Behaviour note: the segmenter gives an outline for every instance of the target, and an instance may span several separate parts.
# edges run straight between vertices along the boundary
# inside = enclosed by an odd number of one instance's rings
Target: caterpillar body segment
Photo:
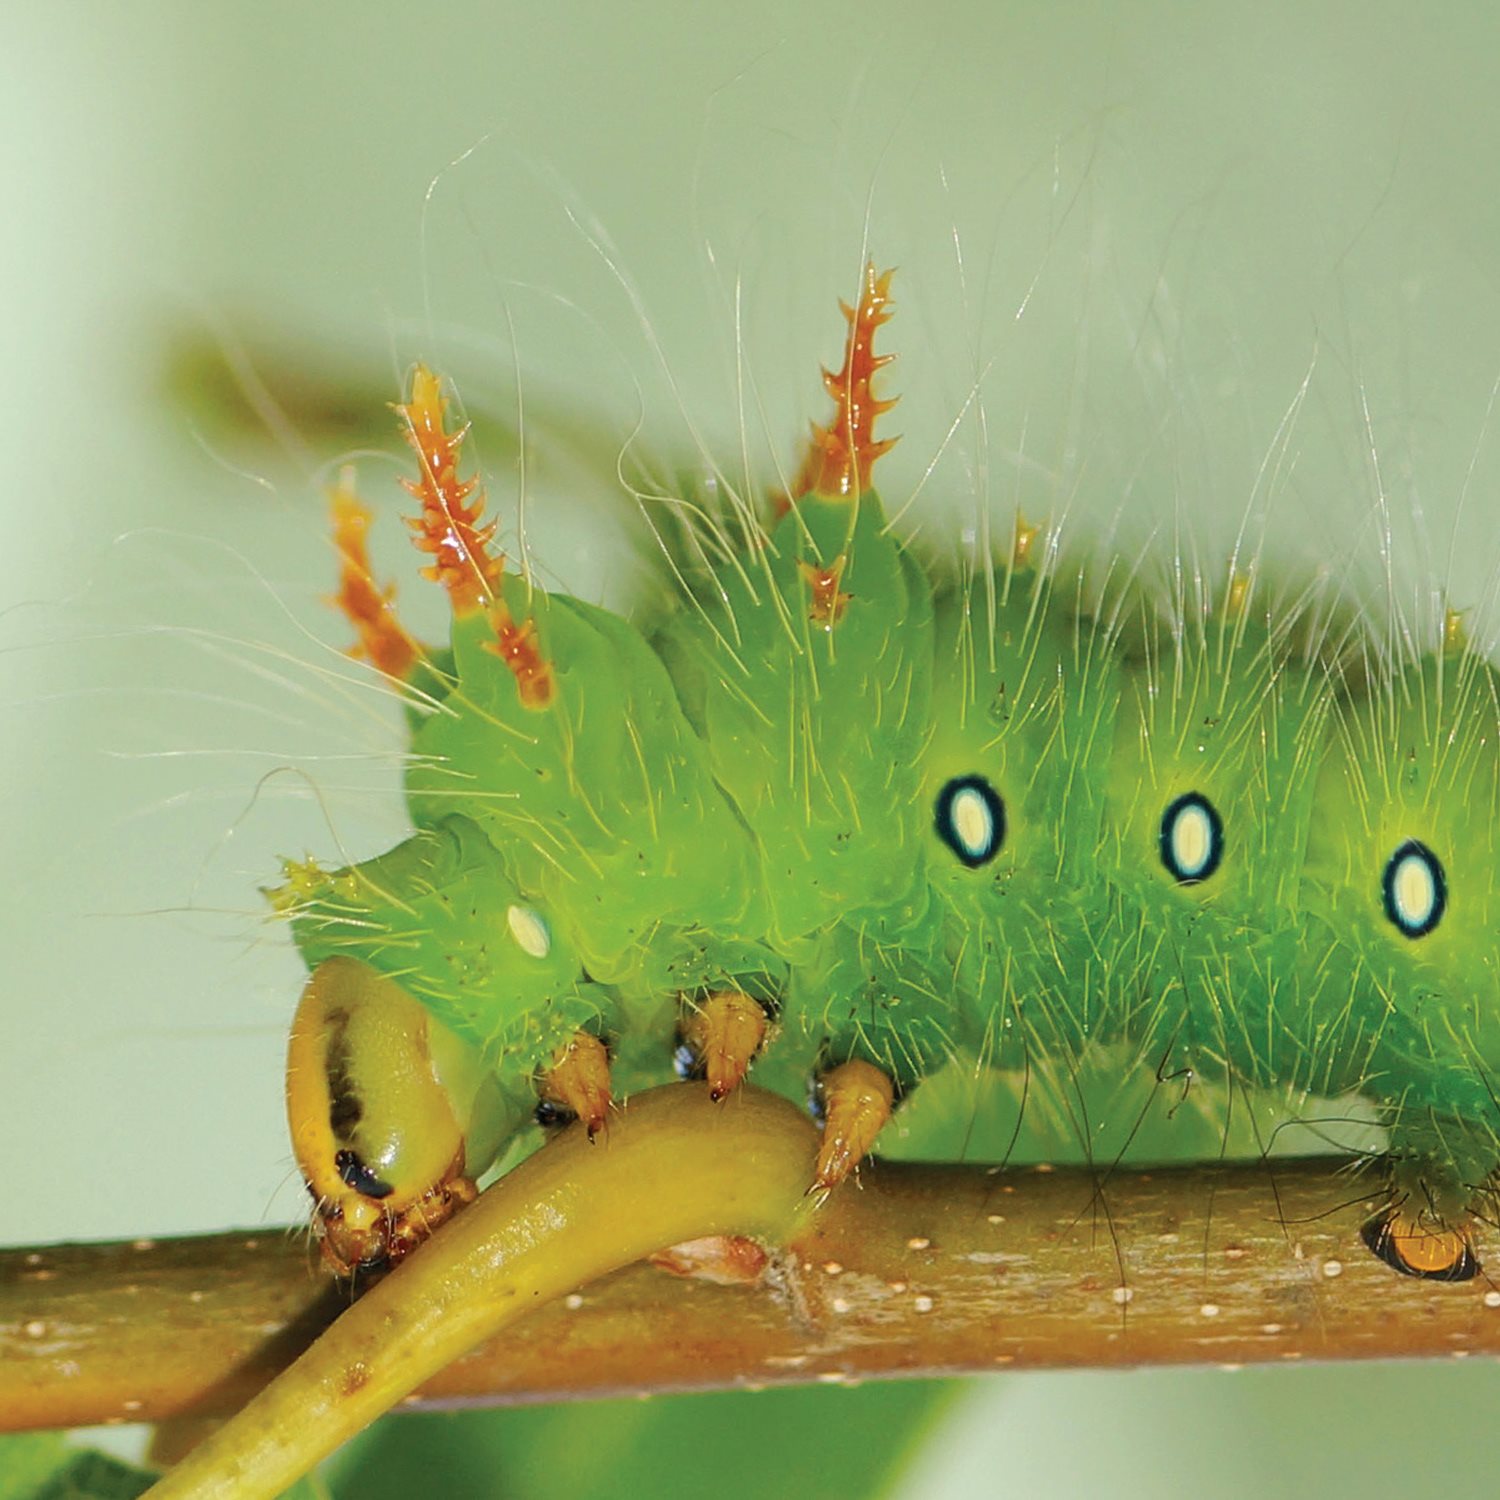
[[[1312,814],[1329,697],[1325,669],[1291,653],[1265,618],[1235,604],[1231,580],[1225,606],[1170,638],[1160,628],[1147,631],[1147,655],[1124,666],[1125,690],[1117,713],[1105,811],[1112,874],[1144,937],[1117,968],[1155,999],[1192,1067],[1222,1076],[1226,1072],[1252,1086],[1340,1093],[1351,1085],[1343,1079],[1307,1076],[1313,1060],[1349,1052],[1323,1043],[1340,1008],[1326,936],[1308,928],[1303,915],[1302,860]]]
[[[1392,1125],[1393,1207],[1424,1232],[1459,1229],[1491,1182],[1500,1158],[1500,1112],[1496,1084],[1500,1047],[1500,675],[1459,638],[1450,637],[1440,650],[1392,673],[1367,694],[1340,704],[1330,753],[1319,772],[1318,795],[1329,811],[1313,823],[1306,862],[1318,918],[1351,956],[1357,985],[1350,1009],[1383,1020],[1375,1059],[1387,1078],[1379,1091],[1397,1113]]]
[[[1295,1093],[1363,1093],[1380,1105],[1390,1137],[1388,1202],[1367,1236],[1373,1252],[1412,1275],[1473,1274],[1465,1227],[1485,1206],[1500,1158],[1500,696],[1493,671],[1453,632],[1435,652],[1353,671],[1312,615],[1274,606],[1253,576],[1232,573],[1216,596],[1091,608],[1033,527],[1018,525],[1012,554],[964,579],[932,578],[891,528],[869,471],[889,442],[876,436],[874,333],[889,313],[889,281],[867,272],[841,369],[824,376],[837,408],[765,528],[737,550],[720,534],[679,577],[647,629],[505,571],[436,379],[420,368],[402,412],[418,462],[416,535],[454,606],[449,651],[421,654],[436,686],[418,710],[405,786],[415,833],[391,853],[341,871],[294,866],[277,899],[316,978],[333,962],[360,964],[419,1002],[491,1069],[505,1133],[521,1130],[541,1100],[608,1134],[610,1102],[678,1066],[727,1104],[747,1073],[801,1098],[814,1078],[826,1128],[812,1183],[831,1188],[854,1168],[901,1097],[956,1054],[1014,1068],[1074,1063],[1093,1045],[1124,1044],[1160,1067]]]
[[[384,855],[345,870],[325,872],[310,864],[291,867],[292,880],[272,894],[273,903],[291,917],[294,937],[314,973],[329,959],[353,959],[392,980],[481,1055],[503,1084],[516,1092],[515,1120],[525,1120],[535,1102],[516,1081],[539,1073],[578,1030],[596,1024],[613,1003],[610,994],[585,976],[580,956],[505,875],[492,846],[475,823],[454,814],[420,831]]]
[[[1117,908],[1099,855],[1104,843],[1104,794],[1123,674],[1105,633],[1076,617],[1076,606],[1059,598],[1055,580],[1021,556],[1021,564],[987,580],[945,590],[938,599],[931,732],[923,755],[920,800],[928,876],[958,994],[977,998],[962,1009],[968,1039],[981,1039],[997,1067],[1021,1067],[1041,1055],[1074,1057],[1097,1026],[1102,998],[1127,994],[1100,944],[1109,943]],[[1074,966],[1093,949],[1099,950],[1082,984]],[[993,606],[980,603],[993,588]]]
[[[495,670],[490,621],[478,614],[454,622],[455,686],[443,706],[414,737],[406,790],[417,826],[436,826],[460,807],[483,834],[514,884],[526,892],[598,982],[658,993],[729,980],[716,935],[761,929],[754,846],[714,779],[707,749],[683,716],[664,665],[633,627],[608,612],[565,597],[533,593],[528,604],[539,648],[556,666],[552,701],[531,706],[513,673]],[[503,593],[525,595],[520,579],[506,579]],[[727,962],[738,963],[743,944],[730,943]]]
[[[1015,1025],[991,1028],[1000,1062],[1077,1056],[1094,1041],[1119,1039],[1173,1060],[1174,1068],[1298,1094],[1365,1093],[1380,1103],[1390,1137],[1389,1208],[1371,1222],[1370,1247],[1406,1273],[1448,1279],[1476,1272],[1465,1225],[1487,1205],[1500,1156],[1500,1113],[1489,1059],[1500,1059],[1496,929],[1500,716],[1495,672],[1460,641],[1382,674],[1350,671],[1319,648],[1320,632],[1292,614],[1277,620],[1234,578],[1216,608],[1148,617],[1126,644],[1055,595],[1048,581],[1013,567],[992,579],[994,628],[975,638],[978,601],[939,599],[939,659],[928,791],[949,863],[931,877],[954,916],[946,949],[960,954],[960,994]],[[1449,926],[1452,863],[1472,894],[1465,922]]]

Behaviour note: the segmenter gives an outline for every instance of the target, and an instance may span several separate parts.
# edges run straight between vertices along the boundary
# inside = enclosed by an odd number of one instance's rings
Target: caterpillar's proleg
[[[894,1086],[889,1076],[871,1063],[856,1059],[837,1065],[821,1079],[819,1085],[825,1121],[813,1188],[824,1192],[844,1181],[873,1146],[878,1134],[889,1119],[894,1105]]]
[[[1472,1279],[1480,1269],[1466,1230],[1451,1228],[1423,1211],[1413,1211],[1408,1204],[1387,1209],[1366,1223],[1363,1234],[1366,1245],[1376,1256],[1401,1274],[1439,1281],[1462,1281]]]
[[[605,1126],[612,1101],[609,1056],[600,1039],[580,1030],[560,1048],[538,1081],[538,1092],[543,1104],[557,1106],[583,1122],[589,1139],[593,1140]]]
[[[713,1099],[723,1099],[740,1085],[766,1039],[769,1024],[763,1005],[740,991],[726,990],[712,993],[700,1001],[686,1001],[680,1028],[682,1039],[708,1083]]]

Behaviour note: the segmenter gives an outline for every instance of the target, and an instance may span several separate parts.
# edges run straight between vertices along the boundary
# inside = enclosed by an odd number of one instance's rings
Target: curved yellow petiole
[[[577,1124],[483,1193],[475,1203],[343,1314],[292,1366],[148,1492],[156,1500],[275,1497],[326,1455],[455,1358],[537,1306],[665,1246],[705,1236],[732,1234],[785,1242],[809,1208],[818,1135],[801,1110],[779,1098],[748,1087],[715,1104],[705,1084],[675,1084],[635,1097],[605,1135],[592,1142]]]

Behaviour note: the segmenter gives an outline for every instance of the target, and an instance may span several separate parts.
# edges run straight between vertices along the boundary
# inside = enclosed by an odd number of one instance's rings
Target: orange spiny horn
[[[795,499],[812,492],[829,497],[857,498],[869,485],[874,462],[894,445],[895,439],[875,440],[873,427],[877,418],[896,404],[895,399],[877,400],[871,390],[872,377],[894,357],[874,354],[874,334],[892,315],[893,306],[889,294],[892,270],[877,276],[872,262],[866,264],[861,294],[855,308],[839,303],[849,325],[843,364],[838,372],[823,371],[824,386],[837,405],[829,425],[812,424],[811,439],[793,491]]]
[[[432,555],[435,561],[422,572],[447,588],[454,615],[463,616],[490,605],[503,572],[503,557],[491,548],[496,523],[481,521],[485,497],[477,478],[459,480],[457,465],[467,426],[451,432],[447,426],[447,404],[439,377],[419,363],[413,373],[409,401],[395,408],[404,420],[406,439],[419,458],[420,474],[417,480],[402,479],[405,489],[422,504],[421,515],[409,519],[417,548]]]
[[[405,679],[424,652],[399,623],[394,608],[394,585],[379,585],[373,577],[366,541],[372,514],[356,495],[353,466],[345,466],[330,493],[333,539],[340,558],[339,590],[331,601],[347,617],[358,637],[350,655],[366,660],[389,677]]]

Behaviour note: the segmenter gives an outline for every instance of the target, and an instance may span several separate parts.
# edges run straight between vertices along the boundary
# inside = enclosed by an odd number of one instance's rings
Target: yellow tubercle
[[[1449,608],[1444,613],[1442,636],[1442,645],[1444,653],[1452,655],[1461,654],[1469,649],[1469,638],[1465,625],[1463,612]]]
[[[1039,526],[1027,523],[1019,513],[1016,519],[1013,536],[1011,562],[1014,571],[1023,571],[1031,566],[1033,549],[1042,532]]]
[[[1224,616],[1229,619],[1239,619],[1244,616],[1249,604],[1253,585],[1253,574],[1247,570],[1237,568],[1230,576],[1224,606]]]

